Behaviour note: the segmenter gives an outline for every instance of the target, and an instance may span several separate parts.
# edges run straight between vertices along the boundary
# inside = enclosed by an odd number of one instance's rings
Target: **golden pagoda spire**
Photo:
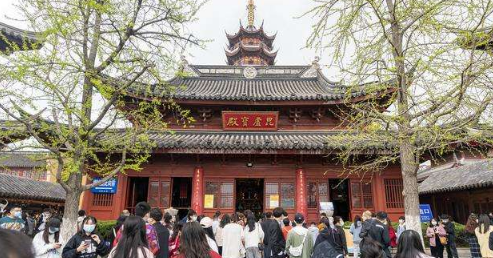
[[[254,1],[252,0],[248,0],[248,6],[247,4],[248,14],[248,26],[250,27],[254,27],[254,12],[255,8]]]

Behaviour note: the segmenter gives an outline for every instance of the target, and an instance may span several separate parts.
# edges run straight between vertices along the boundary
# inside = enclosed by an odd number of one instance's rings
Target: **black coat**
[[[265,234],[264,238],[265,250],[264,250],[266,254],[265,257],[270,257],[275,258],[280,257],[284,257],[284,255],[279,256],[278,253],[284,252],[286,243],[284,238],[280,224],[275,219],[270,219],[265,221],[264,228],[265,226]],[[269,254],[272,253],[272,256]]]
[[[454,223],[449,221],[448,223],[444,223],[444,228],[447,234],[447,237],[448,241],[453,242],[455,242],[455,227]]]
[[[376,241],[382,245],[383,249],[387,255],[387,257],[391,257],[390,250],[389,251],[390,241],[390,237],[387,225],[385,225],[379,221],[375,219],[374,220],[368,221],[368,220],[363,223],[362,230],[360,234],[360,236],[363,240],[361,241],[360,246],[361,248],[364,244],[364,240],[366,236]]]
[[[314,250],[316,250],[319,245],[324,244],[324,246],[326,241],[329,244],[331,248],[327,246],[321,249],[334,249],[330,251],[337,253],[336,257],[339,254],[343,255],[345,251],[347,251],[347,244],[346,246],[346,250],[345,250],[344,246],[345,242],[345,235],[344,237],[344,241],[341,236],[341,235],[337,229],[330,229],[326,228],[322,230],[318,236],[314,245]]]
[[[153,225],[157,234],[159,246],[159,251],[155,256],[155,258],[168,258],[169,252],[168,254],[169,247],[168,245],[169,241],[170,233],[168,229],[163,225],[159,222],[158,222],[154,224]]]
[[[84,235],[77,233],[69,240],[63,249],[62,254],[62,258],[96,258],[98,255],[102,257],[106,255],[110,252],[110,247],[106,246],[103,238],[98,234],[101,241],[98,245],[90,236]],[[75,250],[79,247],[82,242],[87,239],[91,239],[91,247],[89,248],[89,252],[79,253]]]

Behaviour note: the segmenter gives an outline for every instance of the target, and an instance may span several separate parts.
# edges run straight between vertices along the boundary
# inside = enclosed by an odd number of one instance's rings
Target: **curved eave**
[[[65,198],[59,197],[47,197],[36,195],[29,195],[13,193],[0,193],[0,198],[13,198],[21,200],[25,200],[42,201],[52,202],[63,203],[65,202]]]
[[[240,28],[238,32],[234,34],[230,34],[226,33],[226,36],[230,45],[234,44],[240,41],[240,37],[244,35],[253,36],[251,35],[256,35],[258,38],[263,39],[268,42],[267,45],[271,46],[277,35],[277,33],[271,36],[267,35],[264,31],[262,26],[260,29],[250,30],[245,29],[242,25]]]
[[[428,190],[426,191],[421,191],[420,190],[419,195],[423,195],[441,193],[445,193],[459,191],[473,190],[475,189],[488,188],[493,186],[493,182],[481,182],[483,183],[479,183],[463,186],[453,186],[444,188]]]
[[[315,96],[307,98],[297,99],[293,99],[296,97],[289,98],[257,99],[251,99],[240,97],[234,97],[227,99],[221,99],[221,96],[197,96],[179,97],[174,96],[172,97],[175,102],[179,104],[200,105],[248,105],[265,106],[269,105],[276,106],[294,106],[298,105],[317,106],[348,105],[346,104],[364,102],[373,99],[379,100],[383,102],[391,96],[397,90],[394,88],[390,88],[372,95],[368,94],[349,98],[342,96],[338,98],[324,101],[323,96]],[[149,96],[145,96],[128,93],[125,96],[138,100],[148,101],[152,101],[157,97]],[[382,105],[383,109],[389,107]]]
[[[254,54],[262,54],[266,56],[272,58],[276,58],[277,54],[278,51],[272,52],[270,51],[264,46],[262,44],[254,46],[248,46],[240,43],[239,47],[238,47],[231,51],[226,49],[225,50],[226,56],[231,57],[233,57],[243,52]]]
[[[15,44],[19,49],[17,50],[24,50],[41,49],[43,41],[38,33],[33,32],[20,29],[0,22],[0,35],[2,36],[0,39],[0,50],[5,51],[11,48],[9,44]],[[11,42],[6,42],[4,37]]]

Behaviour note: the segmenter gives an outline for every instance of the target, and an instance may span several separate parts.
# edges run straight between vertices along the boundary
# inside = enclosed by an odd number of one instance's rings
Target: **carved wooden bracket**
[[[321,122],[320,121],[323,116],[324,110],[322,108],[318,108],[316,109],[311,111],[311,114],[312,118],[317,120],[317,122]]]
[[[291,108],[289,111],[289,118],[295,122],[295,123],[300,119],[302,114],[302,110],[298,108]]]
[[[213,113],[212,110],[213,109],[207,108],[201,108],[199,109],[198,110],[199,115],[202,119],[204,123],[205,121],[206,123],[207,119],[211,118]]]

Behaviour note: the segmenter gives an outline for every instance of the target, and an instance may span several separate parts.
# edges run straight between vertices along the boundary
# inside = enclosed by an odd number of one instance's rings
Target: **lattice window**
[[[233,208],[234,196],[233,198],[234,190],[234,186],[233,182],[206,182],[205,190],[205,194],[214,196],[213,204],[213,208]]]
[[[294,183],[281,183],[281,194],[282,192],[281,201],[281,207],[289,209],[295,207],[295,187]]]
[[[277,207],[282,207],[287,209],[291,209],[295,207],[295,183],[265,183],[265,205],[267,209],[273,209]]]
[[[265,186],[265,191],[266,197],[265,195],[266,202],[265,200],[265,205],[267,209],[273,209],[279,206],[279,197],[280,199],[279,192],[279,183],[266,183]],[[276,203],[277,200],[277,205],[273,205]]]
[[[403,183],[402,179],[385,179],[384,182],[385,189],[386,203],[386,207],[389,208],[404,208],[404,201],[402,193],[403,191]]]
[[[149,191],[148,202],[151,207],[168,208],[170,207],[170,193],[171,189],[170,182],[168,181],[151,181],[149,184]]]
[[[327,202],[329,201],[328,188],[328,183],[326,182],[309,182],[307,185],[307,207],[310,208],[318,208],[320,202]]]
[[[113,194],[108,194],[102,193],[100,194],[93,194],[93,201],[92,205],[95,206],[112,206],[113,204]]]
[[[371,183],[357,182],[351,182],[351,193],[352,207],[355,208],[364,208],[368,209],[373,208],[373,204],[372,189]]]

